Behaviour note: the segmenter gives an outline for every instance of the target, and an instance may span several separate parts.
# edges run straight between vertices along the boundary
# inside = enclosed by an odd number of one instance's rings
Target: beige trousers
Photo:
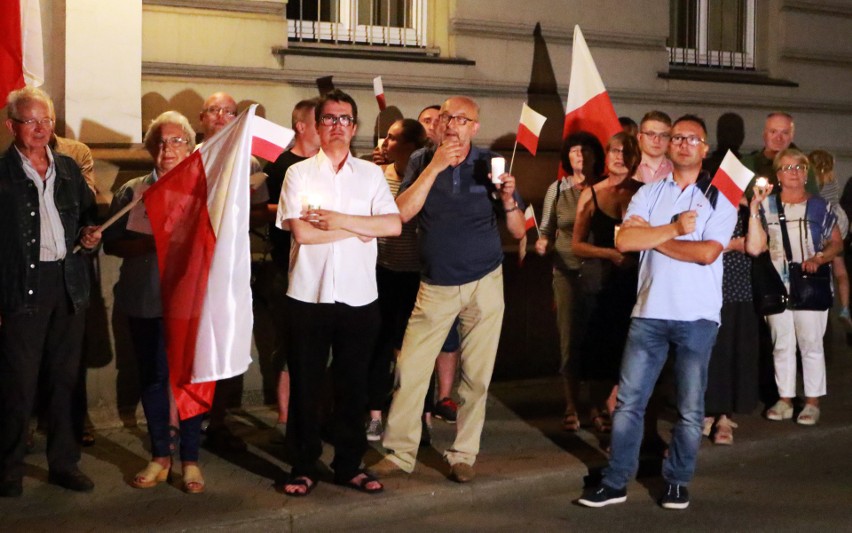
[[[460,317],[461,349],[461,381],[458,392],[461,399],[457,422],[457,435],[452,447],[443,455],[450,465],[461,462],[473,465],[477,455],[484,422],[488,387],[490,383],[500,337],[504,308],[502,266],[478,280],[459,286],[440,286],[421,282],[415,306],[408,324],[398,362],[399,386],[393,398],[384,435],[383,445],[389,452],[388,458],[407,472],[414,471],[421,432],[422,406],[438,354],[456,316]]]

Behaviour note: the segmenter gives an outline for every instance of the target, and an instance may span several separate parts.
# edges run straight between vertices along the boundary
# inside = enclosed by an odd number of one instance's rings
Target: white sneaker
[[[368,441],[375,442],[381,440],[383,433],[383,425],[381,419],[371,419],[367,425],[366,434]]]

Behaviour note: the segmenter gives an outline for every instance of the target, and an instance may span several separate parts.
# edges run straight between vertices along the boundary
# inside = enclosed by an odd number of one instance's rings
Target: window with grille
[[[667,43],[671,65],[710,67],[744,70],[753,70],[755,66],[754,56],[755,42],[755,0],[672,0],[670,4],[670,33]]]
[[[425,47],[426,7],[426,0],[289,0],[287,5],[288,39],[292,41],[342,43],[415,47]]]

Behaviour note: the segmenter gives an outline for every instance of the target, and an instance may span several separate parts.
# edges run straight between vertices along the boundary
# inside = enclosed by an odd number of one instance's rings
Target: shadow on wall
[[[708,171],[711,175],[715,174],[728,150],[731,150],[736,157],[740,158],[740,150],[745,138],[745,130],[743,118],[738,114],[734,112],[728,112],[721,115],[718,119],[716,129],[716,149],[703,161],[703,168]]]
[[[171,110],[178,111],[189,119],[191,125],[197,133],[196,142],[202,142],[203,136],[200,117],[204,102],[209,95],[202,95],[192,89],[186,89],[177,93],[169,99],[158,93],[150,92],[142,96],[142,118],[141,129],[143,136],[151,121],[164,112]],[[257,101],[252,100],[242,100],[237,103],[238,112],[242,112]],[[262,104],[257,107],[256,115],[266,117],[265,108]]]

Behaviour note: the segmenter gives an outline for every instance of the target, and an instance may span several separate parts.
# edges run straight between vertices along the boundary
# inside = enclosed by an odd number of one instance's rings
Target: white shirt
[[[59,213],[55,204],[54,191],[56,179],[56,172],[54,158],[51,150],[46,147],[46,152],[49,162],[49,167],[43,180],[28,158],[15,147],[21,159],[23,169],[26,175],[36,186],[39,197],[39,203],[38,212],[40,224],[40,240],[39,261],[58,261],[64,259],[66,254],[65,233]],[[29,215],[36,216],[36,212],[32,210]]]
[[[329,159],[321,149],[315,156],[291,166],[286,173],[279,202],[276,225],[280,228],[284,220],[299,218],[308,205],[309,198],[315,199],[321,208],[352,215],[371,216],[399,213],[398,209],[380,168],[374,164],[348,155],[340,171],[335,172]],[[353,306],[367,305],[378,298],[375,272],[377,249],[376,238],[365,243],[353,235],[353,237],[326,244],[299,245],[293,238],[291,246],[288,297],[308,303],[331,303],[338,302]]]

